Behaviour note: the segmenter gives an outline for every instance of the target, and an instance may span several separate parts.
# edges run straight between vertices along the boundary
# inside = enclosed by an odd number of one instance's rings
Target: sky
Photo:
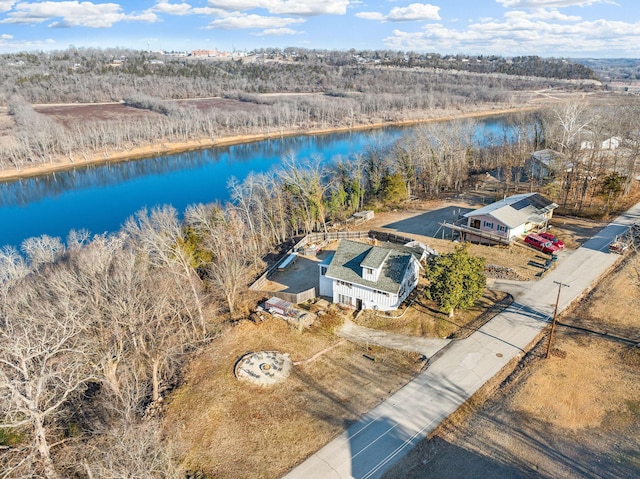
[[[301,47],[313,49],[364,50],[383,49],[450,54],[518,56],[523,55],[576,58],[640,58],[640,0],[437,0],[427,3],[411,0],[181,0],[104,1],[98,0],[28,1],[0,0],[0,53],[40,50],[61,50],[70,47],[123,47],[146,50],[187,51],[198,49],[216,49],[222,51],[239,51],[270,47]]]

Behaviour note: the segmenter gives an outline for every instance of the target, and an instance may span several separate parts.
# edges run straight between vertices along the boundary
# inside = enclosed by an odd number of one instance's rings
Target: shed
[[[266,301],[263,308],[272,314],[278,314],[284,316],[288,316],[293,309],[293,304],[277,297],[273,297]]]

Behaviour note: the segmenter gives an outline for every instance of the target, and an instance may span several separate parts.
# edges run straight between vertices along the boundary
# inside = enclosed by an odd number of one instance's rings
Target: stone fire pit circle
[[[246,381],[258,385],[265,386],[269,386],[285,380],[289,375],[292,367],[292,363],[288,354],[282,353],[275,351],[261,351],[248,353],[241,357],[236,363],[234,373],[238,380]]]

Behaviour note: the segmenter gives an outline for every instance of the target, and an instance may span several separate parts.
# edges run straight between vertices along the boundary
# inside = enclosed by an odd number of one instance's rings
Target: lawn
[[[230,329],[191,364],[182,384],[169,398],[165,419],[165,433],[190,471],[202,478],[278,478],[345,429],[351,423],[405,384],[421,370],[423,363],[417,354],[378,348],[374,351],[376,362],[367,359],[373,353],[365,347],[343,341],[333,335],[332,328],[342,321],[338,313],[330,312],[309,330],[301,332],[279,319],[269,319],[259,324],[244,321]],[[294,363],[293,372],[286,381],[271,387],[260,387],[236,380],[233,373],[235,363],[246,351],[275,350],[289,354]],[[323,350],[328,350],[314,360],[301,364]]]

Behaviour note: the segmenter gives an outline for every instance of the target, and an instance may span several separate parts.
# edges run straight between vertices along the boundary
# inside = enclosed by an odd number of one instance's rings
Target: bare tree
[[[200,205],[189,206],[185,213],[186,222],[196,231],[201,238],[204,246],[212,255],[211,262],[207,267],[208,276],[213,285],[223,294],[229,310],[230,317],[234,316],[238,299],[241,292],[246,289],[248,278],[252,270],[260,265],[251,262],[251,258],[248,243],[250,239],[245,225],[233,209],[224,210],[214,205]]]
[[[106,432],[95,437],[82,447],[77,463],[82,464],[81,470],[89,479],[98,478],[125,479],[176,479],[183,478],[185,473],[176,463],[172,456],[166,438],[162,438],[160,433],[161,427],[157,420],[148,420],[140,423],[121,422],[115,425]]]
[[[168,268],[175,273],[176,277],[187,282],[191,290],[193,301],[197,310],[197,316],[203,335],[207,331],[200,294],[200,280],[194,269],[192,251],[184,247],[184,240],[182,226],[178,218],[176,210],[170,206],[153,208],[149,214],[145,208],[126,221],[124,228],[127,233],[134,240],[133,245],[141,251],[152,265],[162,268]]]
[[[47,273],[30,276],[12,286],[8,302],[4,305],[0,328],[0,428],[18,429],[28,437],[23,443],[28,445],[22,451],[22,457],[10,457],[3,466],[8,471],[18,471],[30,466],[49,479],[56,479],[60,477],[52,458],[53,441],[58,437],[55,432],[55,418],[62,413],[69,399],[95,376],[89,358],[84,325],[82,305],[76,301],[68,287],[69,281],[64,271],[50,269]]]
[[[286,192],[287,190],[294,201],[300,205],[300,209],[304,212],[304,220],[307,233],[315,230],[315,225],[320,224],[324,231],[327,232],[325,194],[331,185],[323,171],[318,157],[307,162],[300,168],[292,155],[284,160],[283,168],[278,172]]]
[[[59,237],[53,237],[46,235],[28,238],[22,242],[21,249],[25,254],[30,265],[34,269],[39,269],[42,265],[56,261],[64,252],[65,248]]]

